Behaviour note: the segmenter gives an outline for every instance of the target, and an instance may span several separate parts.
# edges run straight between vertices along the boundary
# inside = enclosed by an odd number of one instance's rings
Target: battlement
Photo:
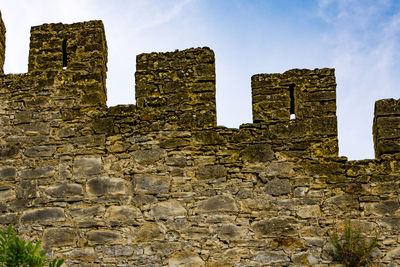
[[[157,114],[162,113],[162,116],[155,116],[159,120],[167,120],[169,124],[177,124],[184,128],[190,128],[194,127],[201,128],[216,127],[215,74],[215,63],[214,52],[208,48],[197,48],[165,53],[158,53],[142,54],[137,56],[135,79],[136,85],[136,101],[137,107],[147,114],[149,112]]]
[[[389,155],[400,152],[400,100],[388,99],[384,99],[376,102],[375,107],[373,129],[374,142],[375,154],[377,158],[383,155]]]
[[[32,108],[61,109],[77,108],[106,109],[106,96],[107,47],[103,25],[100,20],[67,25],[63,24],[48,24],[32,27],[30,45],[28,74],[24,76],[6,75],[2,80],[8,87],[19,88],[21,83],[38,84],[25,92],[29,98],[34,90],[44,101],[43,94],[47,95],[47,104]],[[282,74],[258,74],[251,77],[253,122],[248,127],[258,128],[257,134],[269,143],[287,143],[286,150],[305,150],[304,156],[319,157],[338,157],[336,103],[336,85],[334,69],[314,69],[299,69],[289,70]],[[151,53],[138,55],[136,59],[135,87],[136,103],[135,114],[129,115],[135,118],[136,122],[132,127],[141,128],[151,125],[150,129],[206,129],[216,127],[215,72],[215,59],[213,50],[206,47],[163,53]],[[376,147],[383,147],[386,142],[374,132],[376,155],[397,153],[399,149],[391,143],[390,148],[382,149]],[[5,26],[0,23],[0,64],[4,61]],[[10,99],[6,105],[10,105],[16,100]],[[384,120],[376,117],[375,122]],[[383,125],[373,129],[383,129]]]
[[[44,248],[65,259],[68,266],[126,266],[272,266],[327,265],[333,261],[327,252],[331,233],[341,228],[347,218],[370,237],[378,236],[379,253],[375,253],[378,262],[384,264],[400,264],[398,254],[400,227],[399,198],[400,178],[400,100],[386,99],[375,102],[374,133],[376,160],[350,161],[338,155],[336,104],[336,85],[334,69],[294,69],[281,74],[256,74],[251,79],[253,122],[232,129],[216,125],[216,88],[214,51],[206,47],[163,53],[146,53],[137,56],[135,79],[136,105],[106,106],[107,47],[102,21],[92,21],[68,25],[52,24],[32,27],[28,71],[24,74],[0,74],[0,228],[12,224],[24,238],[42,238]],[[5,28],[0,19],[0,70],[4,61]]]

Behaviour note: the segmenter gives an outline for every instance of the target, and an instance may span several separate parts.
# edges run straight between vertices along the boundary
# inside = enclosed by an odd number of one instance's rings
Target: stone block
[[[263,220],[255,222],[251,225],[254,230],[255,233],[257,238],[268,236],[287,235],[292,234],[294,233],[294,229],[292,225],[293,221],[294,220],[290,218],[286,218],[282,217],[283,218],[274,218],[266,220]]]
[[[112,226],[119,225],[123,225],[125,224],[138,226],[141,221],[143,220],[143,216],[141,212],[138,208],[131,206],[112,206],[108,208],[107,207],[106,216],[107,220],[110,221],[110,222]]]
[[[120,242],[121,242],[122,237],[119,232],[108,230],[92,230],[94,231],[89,231],[87,234],[87,241],[88,239],[90,245],[109,244],[114,244]]]
[[[20,174],[20,178],[25,179],[29,179],[44,178],[52,176],[55,174],[55,170],[54,167],[50,166],[41,166],[43,167],[39,167],[32,169],[22,170]]]
[[[291,236],[278,236],[276,239],[275,237],[271,243],[271,247],[275,249],[286,248],[292,248],[290,249],[297,248],[304,248],[304,246],[299,238]]]
[[[56,147],[54,146],[34,146],[32,147],[27,147],[25,150],[24,155],[28,157],[35,157],[33,158],[40,157],[49,157],[53,156],[56,150]]]
[[[223,212],[237,212],[238,210],[237,206],[234,199],[230,196],[224,195],[218,195],[209,198],[200,202],[197,207],[197,212],[200,213],[204,213]]]
[[[72,217],[77,218],[88,218],[96,216],[100,216],[104,214],[105,210],[106,209],[102,206],[97,205],[87,206],[78,205],[78,206],[71,207],[70,214]]]
[[[63,198],[76,196],[83,195],[83,190],[82,185],[78,184],[62,184],[60,185],[52,186],[46,189],[45,193],[52,197],[59,198]]]
[[[202,166],[197,169],[196,173],[196,177],[197,177],[200,179],[215,179],[225,177],[227,176],[227,171],[225,167],[221,165],[205,165],[207,166]]]
[[[78,157],[74,159],[73,168],[73,173],[75,177],[88,176],[99,174],[101,172],[102,164],[101,157]]]
[[[23,180],[17,188],[17,197],[21,199],[25,199],[34,198],[38,196],[37,186],[37,182],[34,180]]]
[[[268,163],[266,170],[266,175],[268,176],[272,176],[287,177],[292,175],[295,173],[293,164],[289,162],[273,162],[269,164]]]
[[[273,264],[287,264],[290,262],[290,258],[286,255],[284,251],[259,251],[251,260],[264,266],[267,266]]]
[[[205,266],[205,263],[197,253],[191,252],[193,251],[184,250],[173,255],[167,260],[168,264],[169,267],[201,267]]]
[[[380,216],[390,216],[396,213],[396,212],[400,207],[400,205],[399,200],[389,200],[379,203],[375,203],[366,207],[366,211],[373,214]]]
[[[45,230],[43,236],[43,247],[46,248],[51,248],[69,246],[74,246],[77,240],[78,236],[76,230],[67,228],[51,228]]]
[[[320,208],[319,205],[309,205],[305,206],[302,206],[298,207],[297,211],[297,215],[301,218],[303,219],[308,218],[317,218],[321,216]]]
[[[396,233],[400,230],[400,217],[398,216],[394,216],[392,217],[385,217],[381,219],[378,220],[378,224],[386,229],[387,229]]]
[[[141,164],[151,164],[161,159],[166,157],[167,153],[166,154],[166,150],[162,149],[150,149],[146,150],[138,150],[131,153],[132,157],[132,159],[136,161]]]
[[[97,195],[95,196],[104,195],[109,195],[107,194],[116,195],[121,195],[128,194],[129,192],[129,187],[127,183],[124,179],[114,178],[102,177],[98,177],[100,178],[93,178],[88,180],[86,186],[86,190],[89,195]]]
[[[14,190],[12,189],[10,189],[2,190],[5,189],[0,187],[0,201],[2,202],[6,202],[12,200],[16,198],[16,194]]]
[[[134,250],[132,247],[128,246],[118,245],[113,245],[115,246],[110,246],[106,247],[104,251],[105,255],[109,256],[110,257],[117,257],[126,256],[130,256],[133,254]]]
[[[12,180],[16,178],[17,173],[16,168],[12,167],[4,167],[0,168],[0,180]]]
[[[20,151],[20,147],[15,145],[10,145],[8,146],[0,146],[0,159],[12,158],[13,157],[17,155],[18,155],[19,151]]]
[[[81,260],[83,259],[87,261],[92,261],[96,259],[96,254],[98,253],[95,253],[94,248],[90,247],[87,247],[83,248],[74,248],[71,250],[62,254],[64,258]]]
[[[241,156],[244,162],[256,163],[257,162],[266,162],[271,161],[274,157],[274,153],[270,145],[266,144],[252,144],[243,149],[241,153]]]
[[[21,217],[21,222],[24,223],[44,223],[60,221],[64,221],[65,219],[64,210],[61,208],[36,208],[38,209],[33,209],[24,211]]]
[[[153,242],[157,240],[160,240],[164,238],[164,236],[162,232],[156,223],[150,222],[145,222],[140,228],[136,235],[135,241],[140,243],[145,242]]]
[[[276,178],[276,179],[269,181],[266,185],[266,193],[267,193],[274,196],[286,195],[291,193],[292,187],[291,183],[286,179],[280,179]]]
[[[50,131],[50,128],[48,123],[38,122],[32,122],[28,124],[24,124],[22,128],[23,128],[22,131],[29,135],[48,135]]]
[[[245,238],[246,231],[244,227],[241,227],[230,223],[226,223],[216,228],[216,232],[218,236],[221,240],[242,240],[242,241],[247,238]]]
[[[7,225],[11,225],[9,224],[15,225],[17,222],[17,214],[15,213],[6,213],[8,214],[0,215],[0,224]]]
[[[167,158],[166,159],[166,165],[171,166],[181,167],[181,168],[186,166],[187,164],[185,157],[169,157]]]
[[[139,193],[165,193],[169,191],[170,183],[171,178],[168,176],[162,176],[150,174],[139,174],[135,175],[134,180],[135,191]]]
[[[187,215],[187,211],[186,210],[179,201],[173,200],[167,200],[169,201],[165,201],[154,204],[150,211],[150,215],[153,216],[158,219],[172,219],[177,216],[183,216]]]

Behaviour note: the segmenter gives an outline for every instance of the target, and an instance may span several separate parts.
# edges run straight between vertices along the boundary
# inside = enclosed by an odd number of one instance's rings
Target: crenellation
[[[70,24],[48,24],[32,27],[29,73],[0,75],[0,228],[12,224],[24,238],[40,238],[55,256],[65,258],[68,266],[126,265],[133,266],[283,266],[314,265],[335,266],[327,252],[331,234],[350,220],[368,237],[379,236],[375,260],[383,266],[400,263],[396,253],[400,228],[398,135],[400,126],[399,100],[379,100],[375,105],[374,133],[376,160],[348,161],[346,157],[338,157],[336,102],[336,83],[333,69],[294,69],[281,74],[260,74],[252,76],[253,123],[243,124],[238,130],[216,125],[215,72],[214,52],[208,48],[193,48],[175,52],[142,54],[137,56],[136,87],[136,105],[105,106],[106,90],[105,86],[107,49],[103,26],[100,21]]]
[[[374,141],[375,155],[377,158],[383,155],[389,155],[397,153],[400,153],[400,100],[390,99],[385,99],[375,102],[375,108],[373,130]]]
[[[253,114],[253,122],[258,123],[267,124],[269,140],[283,139],[288,143],[293,142],[294,149],[301,147],[303,143],[310,148],[311,157],[337,157],[338,153],[337,138],[336,95],[336,84],[334,74],[334,69],[317,69],[313,70],[299,69],[294,69],[281,74],[260,74],[252,76]]]
[[[135,77],[136,101],[138,108],[142,110],[146,118],[150,112],[153,118],[148,119],[160,122],[165,121],[167,126],[184,129],[195,127],[195,128],[216,127],[215,80],[215,70],[214,55],[213,51],[208,48],[197,48],[174,52],[142,54],[137,56],[137,60]]]

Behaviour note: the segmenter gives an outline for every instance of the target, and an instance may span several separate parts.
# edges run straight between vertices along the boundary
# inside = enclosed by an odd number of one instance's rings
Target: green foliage
[[[355,229],[351,226],[350,221],[348,221],[345,226],[343,236],[339,238],[336,233],[331,239],[331,244],[333,245],[334,249],[330,251],[330,255],[334,258],[332,259],[343,264],[348,267],[352,267],[365,266],[370,263],[371,257],[371,250],[377,246],[376,239],[375,237],[368,243],[360,236],[360,232]]]
[[[47,265],[46,261],[45,251],[41,250],[40,241],[35,244],[31,241],[27,242],[19,238],[13,231],[10,224],[6,232],[0,231],[0,266],[9,267],[42,267]],[[53,261],[48,263],[48,267],[60,267],[65,260],[58,260],[54,259]]]

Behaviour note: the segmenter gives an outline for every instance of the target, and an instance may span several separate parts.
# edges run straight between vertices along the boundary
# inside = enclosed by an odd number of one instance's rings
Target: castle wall
[[[390,153],[382,147],[396,133],[395,123],[388,124],[386,115],[399,108],[398,101],[377,102],[374,131],[378,151],[376,160],[352,161],[338,157],[334,71],[330,69],[312,70],[293,70],[280,74],[260,74],[252,77],[254,123],[246,124],[237,129],[216,126],[214,53],[207,47],[164,53],[141,54],[137,57],[136,90],[137,105],[106,107],[105,75],[107,54],[103,28],[101,22],[86,22],[69,25],[53,24],[33,27],[28,74],[0,75],[0,225],[4,228],[11,223],[24,238],[41,238],[50,256],[65,258],[67,266],[325,266],[331,265],[329,237],[349,220],[368,237],[378,236],[378,247],[374,251],[374,258],[383,265],[400,264],[399,252],[400,208],[399,199],[400,151],[390,145]],[[292,111],[297,118],[289,119]]]

